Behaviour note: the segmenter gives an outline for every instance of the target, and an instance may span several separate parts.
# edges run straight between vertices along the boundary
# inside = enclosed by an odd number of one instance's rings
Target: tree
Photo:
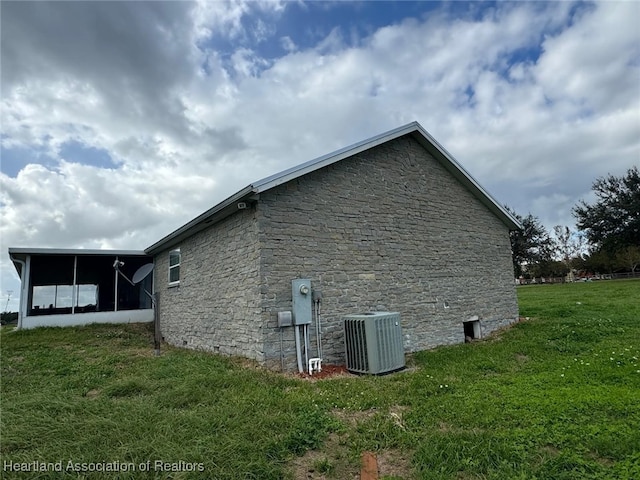
[[[554,228],[554,234],[556,238],[557,252],[561,261],[565,264],[567,272],[570,276],[570,281],[573,281],[573,276],[572,269],[577,267],[577,261],[581,258],[580,256],[584,248],[584,244],[583,237],[580,236],[571,231],[567,226],[556,225]]]
[[[618,177],[611,175],[599,178],[593,183],[592,188],[598,200],[592,206],[583,200],[573,208],[573,213],[577,221],[578,228],[584,231],[590,244],[597,250],[603,249],[611,253],[628,246],[640,246],[640,173],[637,166],[628,170],[625,176]]]
[[[636,269],[640,264],[640,246],[628,246],[621,249],[617,252],[616,259],[619,264],[624,267],[629,269],[634,274]]]
[[[615,268],[616,263],[613,255],[607,251],[601,250],[595,250],[584,256],[582,268],[593,273],[612,273]]]
[[[522,217],[506,206],[506,208],[523,226],[522,230],[510,232],[513,265],[514,269],[514,276],[519,277],[525,273],[525,269],[542,262],[547,262],[552,260],[553,250],[553,243],[548,233],[538,218],[529,213],[526,217]]]
[[[569,267],[564,262],[555,260],[543,260],[530,266],[527,272],[533,277],[560,277],[564,278],[570,271]]]
[[[18,316],[18,312],[9,312],[5,311],[0,314],[0,325],[4,325],[13,323],[17,323]]]

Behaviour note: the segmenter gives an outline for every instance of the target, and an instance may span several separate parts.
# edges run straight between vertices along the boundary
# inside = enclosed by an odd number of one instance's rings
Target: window
[[[173,250],[169,252],[169,284],[179,284],[180,280],[180,269],[181,257],[180,248]]]
[[[82,312],[89,312],[98,311],[99,287],[97,284],[82,284],[76,285],[75,306],[75,312],[81,313]]]
[[[36,310],[49,308],[53,309],[55,307],[56,299],[56,285],[48,285],[46,286],[33,286],[32,305],[32,309],[36,309]]]

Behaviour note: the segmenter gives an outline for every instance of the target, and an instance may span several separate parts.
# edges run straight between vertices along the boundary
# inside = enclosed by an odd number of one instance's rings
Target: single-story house
[[[433,138],[416,121],[251,184],[144,250],[154,258],[154,282],[163,339],[174,345],[251,358],[271,369],[294,369],[297,359],[294,329],[284,327],[279,313],[294,310],[292,282],[303,279],[311,284],[314,314],[322,313],[307,327],[310,351],[314,353],[321,342],[323,362],[344,364],[345,352],[343,320],[346,315],[375,311],[400,312],[404,351],[412,352],[484,335],[517,320],[518,308],[512,270],[509,231],[521,228],[518,222]]]
[[[136,323],[153,321],[153,311],[150,297],[144,292],[153,290],[151,274],[134,287],[113,268],[116,261],[123,264],[118,269],[130,279],[138,268],[153,261],[142,251],[29,248],[9,248],[9,255],[21,279],[18,328],[32,328],[42,326],[59,326],[82,325],[90,323]]]
[[[399,312],[403,352],[413,352],[484,335],[517,320],[518,308],[513,278],[509,232],[521,226],[417,121],[250,184],[147,248],[144,252],[29,249],[10,249],[10,254],[22,279],[21,307],[22,327],[63,323],[70,318],[87,323],[118,317],[125,321],[151,321],[153,317],[149,299],[120,279],[112,267],[114,260],[123,259],[129,275],[152,258],[154,263],[153,286],[163,340],[178,346],[247,357],[271,369],[295,370],[298,348],[295,336],[301,329],[288,327],[292,310],[295,318],[297,288],[308,293],[314,321],[304,327],[310,352],[321,351],[324,363],[345,364],[344,317],[369,312]]]

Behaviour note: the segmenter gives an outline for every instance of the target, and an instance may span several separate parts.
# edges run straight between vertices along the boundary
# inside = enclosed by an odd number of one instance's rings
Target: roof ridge
[[[176,244],[184,239],[245,207],[245,202],[254,200],[256,195],[329,165],[405,135],[414,134],[419,143],[459,181],[464,185],[511,230],[521,229],[520,223],[482,187],[478,181],[432,136],[416,121],[407,124],[374,136],[264,178],[245,187],[147,248],[144,252],[152,254]]]

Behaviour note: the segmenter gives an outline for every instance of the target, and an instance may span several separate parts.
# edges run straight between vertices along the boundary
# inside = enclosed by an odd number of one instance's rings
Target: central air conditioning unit
[[[396,312],[371,312],[369,313],[346,315],[344,319],[346,362],[346,367],[351,373],[370,374],[384,374],[405,368],[405,362],[402,333],[400,322],[400,314]]]

